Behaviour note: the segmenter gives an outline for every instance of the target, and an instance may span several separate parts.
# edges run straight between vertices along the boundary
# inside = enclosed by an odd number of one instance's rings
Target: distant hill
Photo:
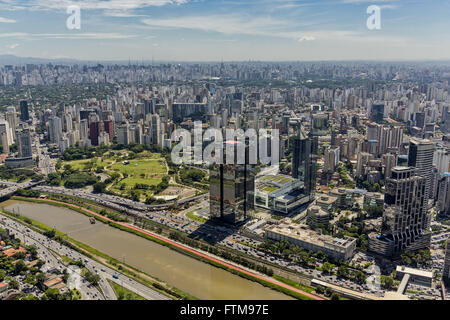
[[[120,65],[137,64],[137,65],[144,64],[148,65],[156,61],[146,60],[87,60],[65,59],[51,59],[28,57],[21,57],[13,55],[5,55],[0,54],[0,66],[7,65],[14,65],[37,64],[49,64],[47,63],[70,65],[74,64],[87,65],[95,65],[100,64],[107,65],[116,64]],[[167,61],[157,61],[158,63],[162,63]]]
[[[72,64],[76,63],[80,63],[82,61],[79,61],[71,59],[45,59],[41,58],[25,57],[20,57],[12,55],[0,55],[0,65],[11,65],[32,64],[36,64],[57,63]]]

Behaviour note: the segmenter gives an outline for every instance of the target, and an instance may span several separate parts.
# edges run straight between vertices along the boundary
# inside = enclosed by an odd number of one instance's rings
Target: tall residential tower
[[[426,185],[426,178],[417,175],[417,169],[413,167],[393,167],[390,178],[386,179],[386,190],[384,202],[384,209],[381,235],[377,236],[373,235],[369,235],[369,249],[380,254],[387,256],[397,256],[406,250],[412,251],[422,249],[429,247],[431,238],[431,234],[427,229],[428,220],[427,211],[424,207],[426,199],[425,189]]]

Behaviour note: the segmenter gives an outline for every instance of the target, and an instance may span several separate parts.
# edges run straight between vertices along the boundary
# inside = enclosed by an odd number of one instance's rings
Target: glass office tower
[[[304,185],[304,194],[310,198],[310,201],[314,200],[316,183],[317,169],[317,137],[313,136],[307,136],[299,128],[298,134],[294,141],[294,145],[292,165],[292,177],[302,181]]]
[[[210,211],[213,216],[231,224],[237,224],[246,220],[249,216],[254,207],[254,199],[255,177],[254,166],[249,164],[248,145],[245,146],[245,164],[237,164],[237,157],[239,145],[244,142],[232,141],[227,141],[223,144],[224,156],[224,164],[215,164],[210,167]],[[234,144],[234,160],[233,164],[227,164],[226,145]]]

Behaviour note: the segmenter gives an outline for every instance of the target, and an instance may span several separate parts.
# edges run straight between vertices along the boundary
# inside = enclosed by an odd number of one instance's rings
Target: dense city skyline
[[[183,318],[282,317],[271,300],[450,300],[450,42],[448,12],[450,1],[385,0],[0,0],[0,300],[149,300],[152,313],[160,307],[158,300],[173,300],[161,307],[167,319]],[[249,300],[232,304],[221,305],[223,300]]]

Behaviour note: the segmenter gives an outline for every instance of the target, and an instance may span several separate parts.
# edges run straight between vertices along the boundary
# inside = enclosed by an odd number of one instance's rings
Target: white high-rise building
[[[84,119],[80,121],[80,140],[82,141],[86,141],[89,137],[89,133],[88,120],[86,119]]]
[[[6,132],[1,132],[0,134],[2,146],[2,151],[4,154],[8,154],[10,150],[9,148],[7,134]]]
[[[14,142],[12,131],[10,127],[8,122],[4,120],[0,120],[0,134],[2,134],[4,132],[6,135],[6,141],[8,146],[12,145]]]
[[[117,143],[121,144],[125,144],[125,145],[129,144],[131,139],[130,134],[129,125],[127,124],[120,126],[117,129]]]
[[[8,109],[7,110],[5,114],[6,120],[7,121],[12,132],[13,139],[15,142],[16,138],[15,133],[15,129],[17,126],[19,121],[17,115],[15,108],[16,107],[11,106],[6,108]]]
[[[446,172],[450,172],[450,153],[448,149],[446,149],[440,148],[442,149],[437,149],[434,153],[434,157],[433,162],[438,171],[439,175]]]

